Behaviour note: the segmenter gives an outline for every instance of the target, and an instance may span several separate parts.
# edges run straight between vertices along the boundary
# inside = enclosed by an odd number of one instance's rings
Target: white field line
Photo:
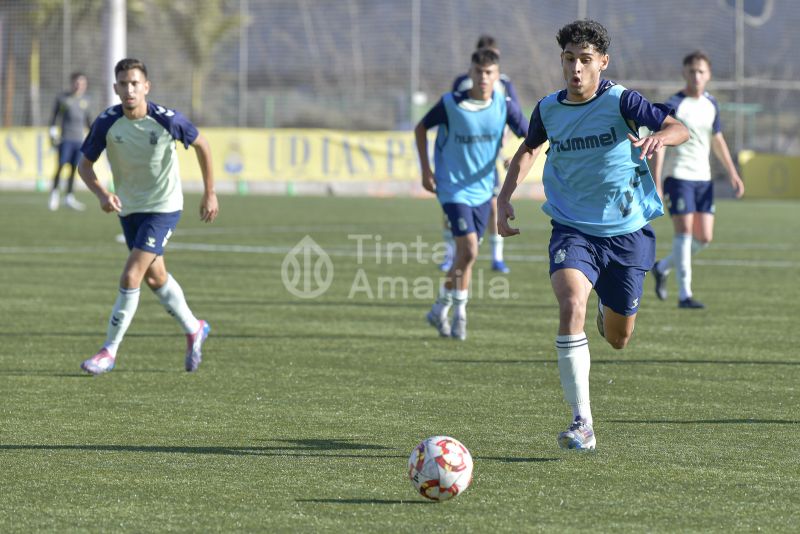
[[[197,252],[279,255],[285,255],[291,251],[293,247],[281,246],[239,245],[231,244],[184,243],[171,241],[168,246],[168,250],[199,251]],[[800,267],[800,262],[785,260],[706,259],[693,260],[694,265],[715,266],[790,269]],[[16,247],[0,247],[0,254],[56,254],[94,253],[109,250],[108,246],[80,247],[52,246]],[[355,242],[351,246],[322,247],[325,253],[332,257],[347,257],[376,258],[375,250],[366,245],[359,255]],[[383,265],[414,263],[417,258],[416,252],[409,247],[405,261],[402,254],[395,251],[391,254],[385,253],[381,255]],[[549,257],[542,255],[506,254],[506,259],[513,262],[544,263],[549,262]],[[431,252],[420,253],[423,260],[417,263],[432,263]],[[119,243],[123,243],[124,239],[120,233],[115,240]]]
[[[302,233],[312,235],[316,233],[325,234],[342,233],[345,238],[349,235],[370,235],[375,236],[382,235],[380,231],[375,232],[376,228],[386,227],[393,230],[397,228],[397,224],[387,223],[383,225],[370,225],[370,231],[366,232],[363,226],[355,225],[290,226],[281,226],[226,228],[203,228],[179,229],[173,234],[177,237],[187,236],[222,235],[232,234],[237,235],[282,234]],[[714,241],[711,245],[714,249],[727,250],[797,250],[800,246],[789,243],[727,243]],[[537,248],[527,244],[519,243],[525,238],[509,238],[504,241],[504,249],[509,250],[531,250]],[[521,228],[528,233],[545,232],[549,235],[550,227],[526,227]],[[660,238],[658,248],[666,250],[671,249],[671,243]],[[408,242],[417,236],[409,233]],[[433,225],[421,224],[420,227],[430,227]]]

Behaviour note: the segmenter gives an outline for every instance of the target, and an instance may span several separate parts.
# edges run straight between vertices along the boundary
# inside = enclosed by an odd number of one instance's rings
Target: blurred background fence
[[[682,88],[681,61],[684,55],[699,47],[712,57],[714,78],[710,88],[722,105],[726,136],[735,152],[743,149],[800,155],[800,68],[795,60],[795,33],[800,25],[800,3],[795,0],[560,0],[501,0],[32,0],[0,2],[0,109],[3,126],[35,126],[48,124],[54,96],[68,87],[71,71],[86,72],[98,112],[110,104],[108,66],[104,59],[110,40],[108,28],[110,4],[122,5],[126,14],[127,55],[143,59],[151,72],[152,100],[180,109],[200,125],[269,128],[303,127],[368,130],[408,129],[466,67],[479,34],[488,33],[497,37],[502,53],[502,69],[514,82],[527,113],[541,97],[562,86],[555,32],[565,23],[588,16],[607,26],[612,38],[609,77],[660,101]]]

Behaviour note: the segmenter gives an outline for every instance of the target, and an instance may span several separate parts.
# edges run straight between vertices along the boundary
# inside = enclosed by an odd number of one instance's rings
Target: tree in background
[[[40,95],[41,75],[40,71],[41,59],[41,40],[47,23],[60,17],[63,10],[63,0],[34,0],[29,3],[27,15],[30,24],[31,38],[31,50],[29,60],[29,67],[30,125],[37,126],[41,124]]]
[[[173,0],[141,0],[128,2],[129,11],[135,20],[145,21],[148,13],[152,16],[152,9],[167,16],[170,20],[172,30],[180,42],[191,64],[191,115],[193,122],[202,125],[203,91],[214,62],[214,55],[221,44],[227,39],[235,35],[237,30],[245,21],[239,12],[239,1],[233,2],[222,0],[195,0],[191,1]],[[232,9],[226,9],[227,4],[233,4]]]

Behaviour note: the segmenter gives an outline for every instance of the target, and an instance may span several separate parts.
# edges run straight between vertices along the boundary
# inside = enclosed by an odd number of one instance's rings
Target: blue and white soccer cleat
[[[559,434],[558,439],[559,448],[570,450],[594,450],[596,445],[596,439],[591,425],[583,421],[580,417],[576,417],[567,430]]]
[[[691,297],[687,298],[679,301],[678,306],[679,308],[688,309],[704,309],[705,305],[701,302],[696,300]]]
[[[656,262],[651,269],[651,271],[655,280],[655,290],[658,300],[666,300],[668,295],[667,288],[667,276],[669,275],[663,273],[658,270],[658,262]]]
[[[193,334],[186,334],[187,342],[187,348],[185,360],[185,368],[187,372],[193,372],[197,370],[202,360],[202,346],[209,334],[211,327],[205,320],[199,320],[200,328]]]
[[[115,357],[111,355],[105,347],[104,347],[94,356],[82,362],[81,367],[82,370],[93,375],[99,375],[111,371],[115,365]]]
[[[510,272],[510,268],[507,266],[503,260],[492,261],[492,270],[496,272],[501,272],[499,273],[507,274]]]
[[[467,334],[466,325],[467,327],[467,320],[465,316],[456,316],[453,320],[451,327],[451,336],[454,338],[462,341],[466,340]]]
[[[451,333],[450,325],[447,318],[447,314],[437,314],[432,310],[427,313],[426,318],[430,325],[437,329],[441,337],[450,337]]]

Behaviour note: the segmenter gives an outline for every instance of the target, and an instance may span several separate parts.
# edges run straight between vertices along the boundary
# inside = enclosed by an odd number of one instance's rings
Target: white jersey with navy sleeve
[[[194,125],[180,113],[148,101],[147,115],[140,119],[131,120],[125,117],[121,105],[114,106],[104,111],[95,121],[81,149],[85,157],[94,163],[105,149],[113,175],[115,192],[122,202],[121,216],[137,213],[167,213],[182,210],[183,202],[178,160],[176,152],[176,141],[180,141],[186,148],[197,139],[198,132]]]
[[[639,125],[658,131],[669,112],[665,106],[651,104],[638,93],[603,79],[595,96],[586,102],[572,103],[566,99],[566,90],[551,94],[538,103],[533,113],[526,145],[535,149],[546,140],[550,142],[543,173],[543,182],[546,200],[541,209],[555,221],[594,236],[609,237],[632,233],[642,228],[651,220],[663,214],[663,207],[646,162],[639,159],[640,152],[626,137],[629,132],[635,135]]]
[[[718,104],[715,98],[706,91],[698,98],[690,97],[681,91],[665,102],[675,110],[675,117],[684,123],[690,133],[690,138],[684,143],[675,147],[666,148],[663,172],[663,176],[692,181],[711,181],[711,171],[709,159],[711,148],[712,137],[721,130]]]

